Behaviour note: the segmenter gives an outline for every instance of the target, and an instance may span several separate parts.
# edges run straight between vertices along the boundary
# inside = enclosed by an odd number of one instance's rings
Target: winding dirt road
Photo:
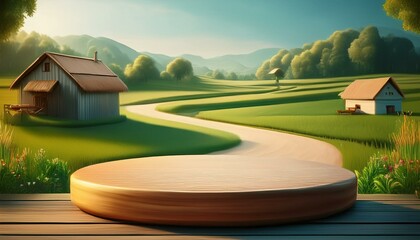
[[[327,143],[317,140],[305,137],[285,133],[255,128],[206,120],[160,112],[155,109],[158,104],[149,104],[145,105],[127,106],[126,109],[133,113],[150,117],[157,118],[179,122],[226,131],[238,135],[242,141],[241,144],[233,148],[227,150],[210,153],[213,155],[238,155],[250,157],[256,157],[290,159],[312,161],[338,166],[342,166],[342,157],[340,152],[333,146]]]

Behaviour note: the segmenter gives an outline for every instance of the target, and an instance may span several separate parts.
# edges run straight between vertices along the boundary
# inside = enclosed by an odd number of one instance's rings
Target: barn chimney
[[[97,62],[98,60],[97,56],[98,52],[96,50],[94,53],[94,61]]]

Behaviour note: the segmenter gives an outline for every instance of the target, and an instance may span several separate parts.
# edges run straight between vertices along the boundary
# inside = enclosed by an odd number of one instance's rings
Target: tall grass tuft
[[[391,136],[391,140],[393,144],[393,148],[384,150],[382,154],[379,153],[372,156],[366,167],[361,172],[355,171],[358,181],[358,192],[361,193],[418,193],[420,190],[420,126],[417,121],[407,116],[404,116],[397,129]]]
[[[0,159],[4,159],[6,156],[10,155],[10,150],[12,146],[13,132],[12,128],[8,125],[5,124],[0,121]]]
[[[69,182],[70,170],[66,162],[58,159],[57,158],[53,159],[48,158],[43,148],[32,154],[30,150],[26,149],[20,150],[13,146],[13,131],[10,126],[3,124],[0,120],[0,193],[34,193],[57,192],[69,192]]]
[[[391,156],[392,156],[394,160],[398,160],[402,159],[407,160],[415,160],[420,159],[420,127],[419,123],[415,120],[409,117],[404,115],[403,120],[400,124],[399,130],[397,132],[393,133],[391,138],[394,144],[395,149],[391,152]]]

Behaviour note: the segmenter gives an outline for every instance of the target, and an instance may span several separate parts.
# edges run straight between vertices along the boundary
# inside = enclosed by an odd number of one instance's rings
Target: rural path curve
[[[161,112],[155,109],[158,104],[147,104],[141,105],[127,106],[126,108],[129,112],[150,117],[185,123],[204,127],[216,129],[236,134],[243,141],[238,146],[226,150],[210,153],[213,155],[238,155],[250,157],[279,158],[293,160],[302,160],[319,162],[342,167],[342,156],[338,149],[330,144],[314,139],[285,133],[226,123],[200,119]]]

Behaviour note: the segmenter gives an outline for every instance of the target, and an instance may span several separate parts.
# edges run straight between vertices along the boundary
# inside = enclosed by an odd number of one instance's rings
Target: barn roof
[[[390,77],[385,78],[367,79],[362,79],[356,80],[349,85],[340,95],[342,99],[354,99],[373,100],[385,86],[389,81],[402,97],[404,96],[401,90],[395,81]]]
[[[87,92],[120,92],[127,91],[128,89],[121,79],[114,73],[100,60],[95,61],[94,59],[66,55],[48,52],[46,52],[33,62],[12,84],[9,88],[17,88],[19,85],[21,80],[26,76],[47,58],[49,58],[55,62],[63,71],[67,73],[70,78],[74,80],[77,85],[83,90]]]

